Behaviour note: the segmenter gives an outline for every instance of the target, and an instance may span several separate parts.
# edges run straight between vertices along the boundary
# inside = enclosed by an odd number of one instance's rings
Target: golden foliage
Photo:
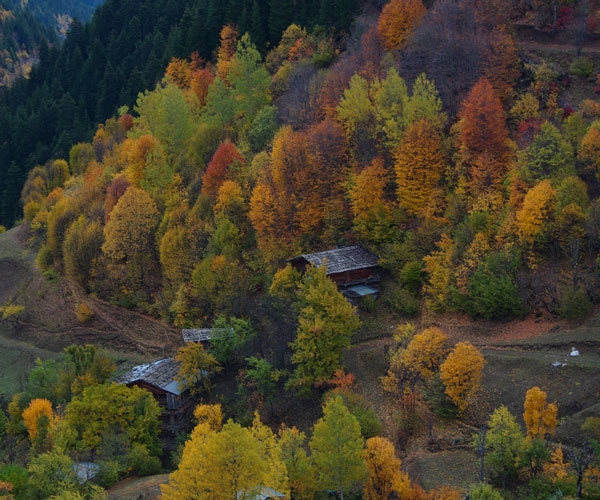
[[[23,412],[22,416],[31,442],[33,443],[38,433],[38,422],[40,417],[45,416],[52,422],[53,413],[52,408],[52,404],[48,399],[38,398],[32,400],[28,406]]]
[[[542,181],[528,191],[524,198],[522,208],[516,213],[517,229],[520,240],[532,245],[550,221],[550,217],[553,207],[553,202],[556,192],[548,179]]]
[[[365,500],[387,500],[394,491],[398,498],[410,498],[411,489],[411,484],[407,474],[400,469],[401,465],[401,460],[396,456],[393,444],[388,440],[382,437],[372,437],[366,441],[366,446],[362,453],[363,460],[367,470],[367,476],[364,487],[363,493]]]
[[[421,215],[445,169],[446,161],[442,148],[441,137],[435,125],[426,120],[419,120],[408,127],[405,132],[396,154],[395,168],[397,183],[397,192],[400,205],[411,215]]]
[[[92,319],[95,314],[93,310],[84,302],[81,302],[76,305],[75,310],[75,314],[77,319],[80,323],[84,323]]]
[[[451,400],[457,407],[461,413],[467,408],[470,399],[480,387],[484,367],[486,362],[482,354],[473,345],[468,342],[459,342],[450,353],[444,362],[440,365],[440,377],[445,386],[445,392]]]
[[[553,435],[558,423],[557,416],[558,411],[557,404],[547,403],[547,394],[538,387],[534,386],[528,390],[525,397],[523,418],[527,429],[527,435],[531,438],[539,438],[543,439],[548,435]]]

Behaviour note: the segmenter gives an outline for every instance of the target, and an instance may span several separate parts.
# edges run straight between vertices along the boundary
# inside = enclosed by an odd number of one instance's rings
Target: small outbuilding
[[[178,432],[188,430],[193,409],[193,400],[188,390],[182,390],[176,378],[179,368],[179,363],[172,358],[165,358],[146,364],[133,367],[130,371],[118,377],[116,381],[129,387],[136,386],[143,388],[152,393],[162,410],[160,426],[164,438],[168,435],[175,436]]]
[[[301,255],[288,260],[293,267],[301,272],[305,272],[307,265],[313,265],[317,267],[325,266],[327,270],[326,274],[338,287],[343,294],[352,301],[367,296],[377,296],[379,290],[373,285],[381,281],[378,257],[361,246],[355,245],[314,253]]]

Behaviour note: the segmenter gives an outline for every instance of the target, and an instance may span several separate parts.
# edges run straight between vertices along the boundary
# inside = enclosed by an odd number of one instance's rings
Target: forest
[[[528,388],[518,416],[504,406],[476,418],[486,358],[470,340],[454,341],[435,321],[448,314],[499,323],[518,317],[547,315],[576,321],[587,317],[600,300],[600,119],[598,58],[583,49],[598,36],[600,5],[587,1],[479,2],[475,0],[398,0],[361,6],[346,2],[306,2],[306,10],[293,8],[293,2],[197,1],[134,2],[107,0],[88,23],[74,22],[61,46],[44,43],[29,77],[0,92],[0,223],[23,225],[38,268],[48,280],[69,279],[91,299],[78,303],[75,313],[82,326],[94,319],[93,298],[158,319],[175,328],[212,328],[219,333],[207,344],[187,344],[173,354],[181,366],[176,380],[196,398],[193,429],[167,454],[159,437],[160,407],[147,391],[111,382],[118,368],[105,351],[92,345],[71,345],[56,359],[37,361],[21,392],[9,396],[0,416],[4,465],[0,465],[0,495],[18,498],[107,498],[106,489],[123,477],[171,471],[161,498],[254,499],[264,488],[292,499],[460,499],[525,499],[600,498],[600,416],[591,409],[572,442],[555,440],[560,408],[538,385]],[[434,422],[464,421],[473,427],[467,447],[481,460],[477,481],[425,489],[401,467],[402,442]],[[373,320],[369,314],[394,319],[381,386],[399,407],[394,438],[373,409],[355,390],[354,375],[344,369],[343,354]],[[302,274],[287,262],[294,256],[356,244],[376,254],[383,273],[378,296],[350,304],[326,274],[326,267],[310,267]],[[568,48],[568,67],[521,48],[522,32],[553,37]],[[282,401],[314,409],[300,429],[279,412]],[[16,300],[0,304],[2,319],[18,319],[26,308]],[[81,483],[74,463],[95,463],[94,480]]]

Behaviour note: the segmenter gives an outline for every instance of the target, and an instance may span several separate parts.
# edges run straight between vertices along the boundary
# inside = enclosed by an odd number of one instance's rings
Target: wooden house
[[[380,281],[380,269],[377,256],[360,246],[349,246],[325,251],[297,256],[287,261],[296,269],[303,273],[308,265],[313,265],[317,267],[325,266],[327,270],[326,274],[338,287],[342,293],[352,300],[369,295],[377,296],[378,290],[374,285]]]
[[[162,410],[160,418],[160,428],[164,439],[175,436],[178,432],[189,430],[193,408],[193,401],[189,392],[180,388],[179,383],[175,378],[179,369],[179,363],[171,358],[165,358],[147,364],[136,366],[123,375],[117,378],[117,382],[125,384],[129,387],[136,386],[143,388],[152,393]]]

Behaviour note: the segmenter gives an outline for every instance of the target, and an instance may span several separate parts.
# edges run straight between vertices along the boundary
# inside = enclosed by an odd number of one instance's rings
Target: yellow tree
[[[214,425],[216,422],[212,410],[192,433],[191,439],[186,442],[182,457],[177,470],[170,475],[168,485],[161,485],[163,500],[178,500],[185,498],[204,500],[250,500],[263,488],[276,488],[285,483],[285,477],[275,477],[270,467],[274,464],[264,455],[264,445],[253,435],[252,431],[230,420],[219,429]],[[276,465],[278,471],[285,470],[284,466],[280,463]],[[287,495],[288,491],[284,489],[281,493]]]
[[[389,182],[389,173],[385,168],[382,159],[376,158],[365,168],[361,172],[354,176],[352,184],[349,189],[349,196],[354,219],[353,223],[354,229],[361,239],[381,243],[388,242],[393,223],[391,203],[385,198],[385,189]]]
[[[473,345],[468,342],[459,342],[450,353],[444,362],[440,365],[440,378],[445,386],[445,392],[450,399],[456,406],[461,413],[467,408],[470,399],[480,387],[485,364],[485,360],[482,354]]]
[[[428,278],[423,288],[428,307],[434,310],[441,310],[445,307],[450,296],[450,288],[454,275],[454,265],[452,261],[455,245],[450,237],[444,233],[439,242],[436,243],[439,249],[423,258],[424,268]]]
[[[399,351],[392,357],[390,369],[395,372],[406,378],[413,379],[417,376],[425,380],[429,380],[435,375],[448,351],[447,343],[448,339],[447,335],[440,329],[436,327],[429,327],[414,336],[405,349]]]
[[[516,214],[517,226],[517,231],[521,240],[531,245],[543,235],[544,229],[548,227],[553,209],[553,205],[556,192],[548,179],[542,181],[528,191],[524,199],[522,207]]]
[[[282,457],[286,467],[289,483],[291,498],[302,500],[312,500],[317,489],[316,484],[316,472],[307,454],[305,445],[306,435],[295,427],[289,428],[283,425],[279,431],[279,441],[282,452]]]
[[[30,441],[33,443],[38,434],[38,424],[40,417],[47,417],[50,424],[52,421],[53,413],[52,408],[52,404],[49,400],[41,398],[33,399],[28,406],[22,413],[22,417],[28,433]]]
[[[412,491],[411,483],[406,473],[402,472],[400,468],[401,464],[401,460],[396,456],[393,444],[389,440],[378,436],[367,439],[365,448],[362,453],[363,460],[367,470],[367,476],[363,491],[365,500],[387,500],[394,493],[399,498],[410,498]]]
[[[558,423],[557,417],[558,409],[556,404],[547,402],[547,394],[538,387],[534,386],[528,390],[525,397],[523,418],[527,429],[527,436],[533,439],[538,438],[544,439],[548,435],[553,435]]]
[[[405,132],[396,154],[395,168],[397,183],[397,192],[400,204],[410,215],[420,215],[427,204],[435,188],[443,173],[446,163],[442,147],[441,137],[436,126],[427,120],[419,120],[409,126]]]
[[[207,352],[201,343],[197,342],[193,342],[185,345],[179,348],[175,360],[180,364],[176,379],[183,388],[189,389],[192,394],[199,393],[210,390],[212,384],[210,378],[213,374],[219,372],[221,368],[215,357]]]
[[[426,10],[421,0],[393,0],[384,6],[378,21],[378,30],[383,40],[383,44],[386,49],[390,51],[400,49],[406,45],[412,31],[426,12]]]

